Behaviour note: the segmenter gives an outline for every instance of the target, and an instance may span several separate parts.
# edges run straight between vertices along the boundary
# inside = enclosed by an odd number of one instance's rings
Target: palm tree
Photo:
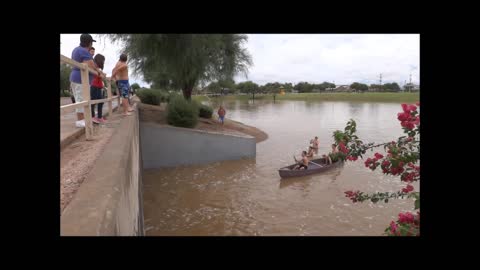
[[[248,71],[248,67],[252,65],[251,57],[246,49],[241,46],[248,39],[246,35],[234,34],[110,34],[105,35],[114,42],[121,41],[125,46],[125,52],[129,57],[130,64],[134,67],[134,74],[142,74],[148,83],[152,82],[159,85],[167,85],[176,89],[181,89],[185,99],[190,100],[193,88],[198,84],[217,80],[233,79],[234,75],[242,73],[246,76]]]

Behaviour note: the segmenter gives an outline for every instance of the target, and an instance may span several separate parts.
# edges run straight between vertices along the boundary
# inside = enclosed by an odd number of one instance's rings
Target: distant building
[[[339,85],[333,90],[336,92],[347,92],[351,91],[350,85]]]
[[[408,83],[404,85],[403,90],[403,91],[408,92],[415,92],[420,90],[420,86],[416,84],[412,83]]]
[[[369,92],[379,92],[383,90],[381,89],[377,86],[371,87],[373,86],[369,86],[368,89]]]

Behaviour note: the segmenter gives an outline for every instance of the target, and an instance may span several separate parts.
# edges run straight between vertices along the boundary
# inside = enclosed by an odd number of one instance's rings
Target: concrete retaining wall
[[[65,209],[61,217],[61,236],[133,236],[144,235],[143,221],[142,172],[142,165],[139,134],[138,110],[133,116],[124,118],[113,135],[111,141],[106,145],[105,150],[97,160],[94,167],[79,189],[75,197]]]
[[[246,135],[245,136],[227,135],[217,133],[174,127],[148,122],[140,122],[140,132],[142,152],[143,169],[151,169],[181,165],[202,164],[226,160],[234,160],[244,158],[254,158],[256,155],[256,141],[254,137]]]
[[[254,137],[247,135],[243,136],[229,135],[174,127],[145,122],[139,123],[138,109],[133,116],[123,118],[101,156],[97,160],[94,167],[82,184],[74,198],[65,209],[61,217],[61,236],[139,236],[144,235],[143,221],[142,168],[155,168],[193,164],[202,164],[219,161],[256,157],[256,142]]]

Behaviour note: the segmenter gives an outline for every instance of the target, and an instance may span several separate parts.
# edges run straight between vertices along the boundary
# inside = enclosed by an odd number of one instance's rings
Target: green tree
[[[251,57],[246,49],[241,45],[248,40],[247,35],[233,34],[107,34],[106,36],[114,41],[120,41],[124,43],[125,49],[136,74],[142,73],[145,79],[154,81],[159,77],[168,82],[173,88],[182,90],[185,99],[190,100],[193,88],[201,81],[207,81],[231,79],[238,73],[248,74],[248,67],[252,65]]]
[[[400,85],[399,87],[398,83],[394,82],[392,83],[388,83],[384,84],[384,89],[387,91],[393,91],[397,92],[400,91]]]
[[[365,84],[360,83],[356,82],[355,82],[349,86],[351,87],[349,88],[359,91],[366,91],[368,90],[368,86]]]
[[[384,91],[384,86],[379,84],[371,84],[369,88],[372,91]]]
[[[144,71],[143,74],[144,79],[147,83],[151,83],[151,87],[152,89],[173,90],[177,90],[173,88],[172,82],[167,73],[165,72]]]
[[[67,65],[62,63],[61,65],[60,63],[60,92],[64,91],[65,90],[69,90],[70,86],[70,79],[69,79],[72,68],[71,67]]]
[[[242,93],[252,93],[252,94],[259,91],[259,86],[251,81],[245,81],[247,82],[242,82],[237,84],[237,89]]]
[[[135,83],[131,85],[131,87],[133,90],[137,90],[137,89],[141,88],[138,83]]]
[[[307,82],[298,82],[294,87],[294,89],[298,91],[300,93],[312,92],[314,85],[310,84]]]
[[[282,85],[278,82],[273,82],[275,83],[268,83],[264,85],[263,91],[270,94],[278,94],[280,90],[279,90]]]
[[[224,80],[220,80],[218,83],[220,87],[221,91],[221,93],[225,93],[226,89],[228,89],[230,91],[229,93],[233,92],[235,89],[235,83],[233,79],[226,79]]]
[[[219,83],[217,82],[211,82],[206,88],[208,92],[213,93],[220,93],[221,91],[221,87]]]
[[[321,90],[321,91],[325,91],[325,89],[330,88],[335,88],[336,85],[332,83],[327,82],[323,82],[323,83],[318,85],[317,88]]]
[[[284,83],[284,85],[283,85],[285,89],[286,92],[291,92],[293,89],[293,84],[291,83]]]

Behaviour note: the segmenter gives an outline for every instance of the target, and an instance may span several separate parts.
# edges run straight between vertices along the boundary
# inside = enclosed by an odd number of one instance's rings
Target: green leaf
[[[409,229],[409,226],[407,225],[401,225],[399,226],[400,232],[400,233],[402,236],[406,236]]]
[[[388,198],[387,198],[383,201],[386,203],[388,203]]]
[[[415,200],[415,208],[414,209],[416,210],[420,208],[420,199],[416,199],[418,200]]]
[[[371,201],[374,203],[376,203],[380,200],[376,197],[372,197],[374,198],[371,198]]]
[[[393,167],[398,167],[399,161],[396,159],[391,159],[392,168]]]

